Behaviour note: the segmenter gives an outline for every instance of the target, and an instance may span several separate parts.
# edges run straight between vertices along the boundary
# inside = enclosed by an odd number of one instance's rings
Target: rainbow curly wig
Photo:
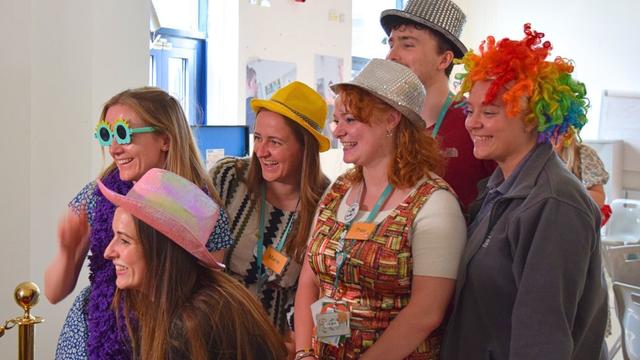
[[[476,81],[492,80],[484,101],[488,103],[494,100],[501,88],[507,89],[503,96],[507,114],[512,118],[523,112],[521,105],[522,96],[528,98],[528,110],[523,121],[528,124],[537,124],[538,142],[541,143],[578,134],[587,121],[586,113],[589,106],[585,85],[571,77],[574,67],[571,61],[557,56],[553,62],[545,61],[552,48],[550,41],[541,42],[544,34],[531,29],[531,25],[527,23],[524,27],[525,38],[517,41],[506,38],[496,42],[494,37],[490,36],[480,44],[479,55],[470,50],[461,60],[455,62],[464,65],[466,72],[455,77],[462,81],[458,97],[469,92]]]

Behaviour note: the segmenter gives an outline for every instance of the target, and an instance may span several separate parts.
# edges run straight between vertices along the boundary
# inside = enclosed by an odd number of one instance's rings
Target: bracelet
[[[294,359],[295,360],[301,360],[308,357],[313,357],[311,358],[317,359],[317,357],[313,354],[315,353],[309,352],[305,352],[303,353],[297,353]]]
[[[318,359],[317,358],[313,349],[304,349],[296,351],[294,360],[299,360],[303,359],[307,357],[313,357],[314,359]]]

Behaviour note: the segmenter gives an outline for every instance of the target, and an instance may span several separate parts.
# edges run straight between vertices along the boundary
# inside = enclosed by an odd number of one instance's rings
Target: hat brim
[[[333,91],[337,93],[343,87],[347,86],[351,86],[359,88],[366,91],[370,94],[381,100],[404,115],[406,117],[420,129],[426,128],[426,122],[422,119],[421,115],[417,113],[408,107],[396,103],[390,99],[381,95],[376,93],[370,89],[366,87],[356,83],[350,82],[345,82],[343,83],[337,83],[330,86]]]
[[[198,241],[193,233],[187,228],[181,224],[171,221],[171,219],[167,219],[158,224],[155,229],[172,240],[176,244],[192,255],[205,266],[214,269],[224,269],[226,265],[217,262],[203,244]],[[157,212],[146,204],[138,200],[117,193],[109,189],[99,180],[96,181],[102,194],[112,203],[117,207],[121,207],[135,217],[148,224],[156,222],[149,214]],[[192,238],[192,240],[185,242],[175,238],[171,235],[177,232]]]
[[[257,114],[260,110],[265,109],[277,113],[290,119],[296,122],[311,134],[318,141],[319,147],[319,152],[326,152],[330,147],[330,140],[321,133],[322,129],[319,131],[315,129],[305,121],[305,120],[283,105],[275,101],[262,99],[252,99],[250,104],[253,111]]]
[[[453,46],[454,58],[462,58],[466,53],[468,51],[465,45],[455,36],[445,29],[438,25],[423,18],[401,10],[395,9],[388,9],[381,13],[380,23],[387,35],[390,35],[391,31],[391,24],[394,19],[405,19],[423,26],[425,26],[443,35],[450,43]]]

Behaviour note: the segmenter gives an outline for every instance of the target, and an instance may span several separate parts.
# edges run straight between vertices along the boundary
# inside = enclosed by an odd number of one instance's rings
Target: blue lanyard
[[[437,135],[442,124],[444,118],[449,107],[453,100],[453,93],[449,92],[445,101],[440,111],[439,116],[432,132],[432,136],[434,139]]]
[[[353,221],[353,218],[346,222],[345,221],[345,226],[341,234],[336,250],[336,272],[334,282],[334,287],[333,291],[335,292],[339,283],[340,274],[347,257],[347,252],[345,249],[345,243],[346,235]],[[367,224],[373,222],[378,214],[381,208],[389,197],[393,190],[393,185],[389,183],[384,190],[376,202],[369,215],[366,220]]]
[[[266,186],[261,186],[261,205],[259,221],[259,239],[258,237],[256,260],[259,283],[259,288],[261,288],[267,274],[266,271],[263,271],[262,265],[264,249],[264,237],[266,202]],[[294,220],[297,217],[293,214],[289,219],[281,236],[278,242],[274,248],[279,252],[282,250],[292,226]],[[298,199],[295,211],[297,211],[300,199]]]

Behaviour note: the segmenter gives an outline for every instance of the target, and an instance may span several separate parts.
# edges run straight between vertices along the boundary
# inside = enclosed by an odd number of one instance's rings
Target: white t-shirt
[[[445,190],[435,190],[428,200],[418,212],[410,232],[409,237],[412,246],[413,270],[413,275],[429,276],[456,279],[461,255],[466,242],[466,224],[458,202],[453,194]],[[338,209],[337,219],[343,223],[348,206],[346,201],[353,186],[344,196]],[[380,211],[373,221],[377,224],[384,220],[392,210]],[[364,221],[369,214],[369,211],[359,211],[352,222]],[[420,182],[413,190],[423,183]]]

